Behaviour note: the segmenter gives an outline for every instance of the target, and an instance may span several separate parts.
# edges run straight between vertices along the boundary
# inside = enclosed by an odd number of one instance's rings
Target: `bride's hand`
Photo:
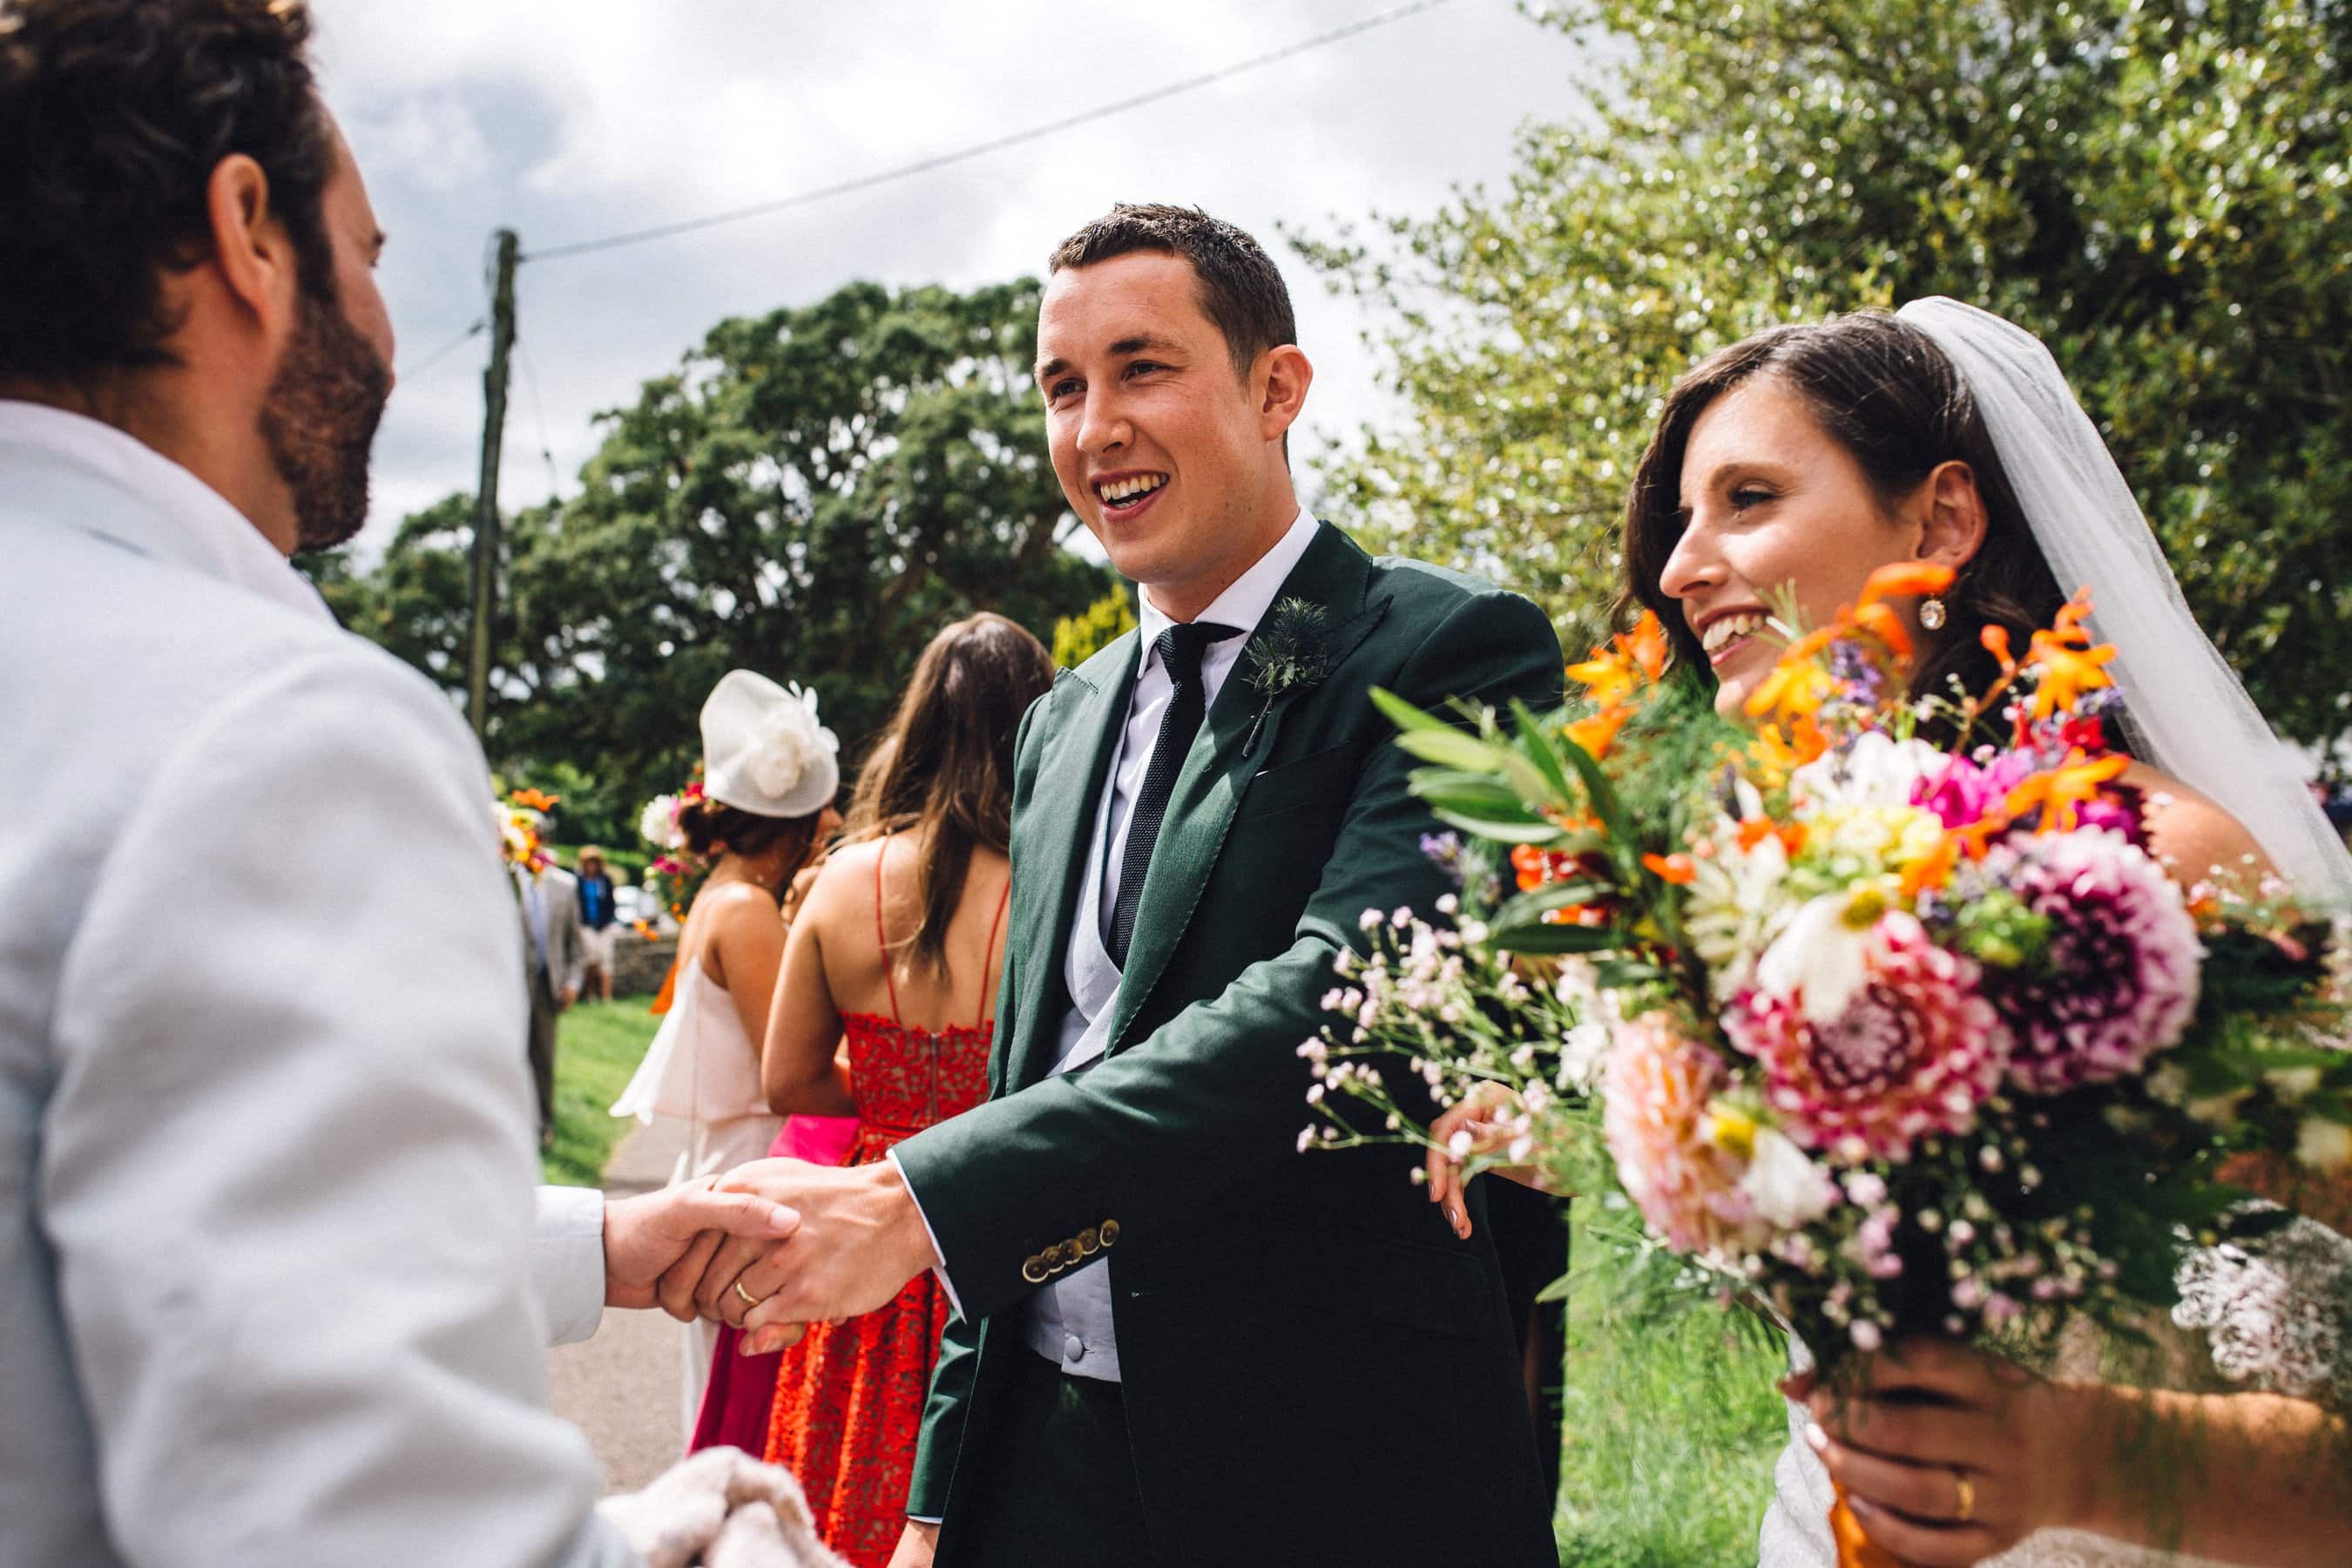
[[[1852,1385],[1841,1391],[1818,1379],[1802,1391],[1813,1421],[1805,1435],[1832,1478],[1844,1488],[1856,1518],[1872,1540],[1918,1568],[1958,1568],[2010,1548],[2035,1531],[2082,1518],[2089,1468],[2097,1463],[2075,1389],[2038,1377],[2012,1363],[1937,1338],[1918,1338],[1864,1359]]]
[[[1472,1153],[1487,1153],[1507,1144],[1513,1131],[1496,1120],[1517,1107],[1517,1097],[1499,1084],[1484,1083],[1438,1117],[1430,1129],[1432,1146],[1425,1155],[1426,1184],[1430,1200],[1440,1205],[1456,1236],[1465,1239],[1473,1233],[1465,1205],[1465,1182],[1461,1171],[1462,1159]],[[1489,1166],[1489,1172],[1537,1190],[1545,1190],[1538,1169],[1533,1165]]]

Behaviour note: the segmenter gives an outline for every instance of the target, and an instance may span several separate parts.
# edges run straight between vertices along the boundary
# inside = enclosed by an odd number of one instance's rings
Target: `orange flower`
[[[1544,852],[1532,846],[1522,844],[1514,847],[1510,853],[1510,860],[1516,873],[1517,885],[1521,891],[1530,891],[1547,880],[1548,858]]]
[[[511,803],[518,806],[544,813],[553,811],[559,804],[560,797],[552,796],[536,789],[528,788],[515,790],[510,796]]]
[[[1610,706],[1566,725],[1563,731],[1570,740],[1596,760],[1603,756],[1631,713],[1631,710],[1622,706]]]
[[[1779,724],[1768,723],[1759,728],[1751,752],[1768,773],[1781,775],[1824,754],[1829,748],[1829,740],[1810,715],[1798,715],[1785,733]]]
[[[2103,786],[2119,776],[2128,765],[2128,759],[2121,754],[2111,754],[2091,762],[2084,752],[2075,749],[2060,767],[2030,776],[2012,788],[2004,803],[2004,811],[2012,820],[2038,808],[2042,812],[2038,833],[2071,832],[2077,824],[2079,806],[2097,798]]]
[[[2032,640],[2031,658],[2040,675],[2032,707],[2035,719],[2048,718],[2054,711],[2072,710],[2084,692],[2112,686],[2113,680],[2102,667],[2115,658],[2116,650],[2111,646],[2074,646],[2060,633],[2036,632]]]
[[[1959,837],[1948,832],[1939,841],[1935,849],[1913,861],[1905,868],[1901,882],[1902,892],[1905,900],[1916,900],[1920,893],[1930,889],[1940,889],[1946,885],[1957,865],[1963,846]]]
[[[1643,867],[1670,885],[1680,886],[1692,882],[1697,874],[1696,865],[1690,855],[1679,853],[1663,857],[1651,852],[1641,857]]]
[[[1772,668],[1746,700],[1744,710],[1749,717],[1809,718],[1838,689],[1829,672],[1810,657],[1799,658],[1794,647]]]
[[[1595,647],[1587,660],[1567,666],[1565,673],[1569,679],[1585,687],[1592,700],[1605,708],[1619,704],[1631,695],[1636,679],[1636,671],[1605,647]]]
[[[1654,682],[1663,677],[1669,652],[1669,641],[1662,623],[1654,612],[1645,610],[1633,629],[1614,639],[1618,653],[1637,667],[1648,679]]]
[[[1980,629],[1979,639],[1981,646],[1994,655],[2006,675],[2016,668],[2007,628],[1997,624],[1989,623]]]
[[[1874,601],[1866,597],[1851,614],[1852,624],[1877,639],[1897,660],[1907,660],[1913,656],[1914,645],[1899,616],[1886,605]]]
[[[1951,568],[1928,562],[1910,562],[1884,566],[1873,572],[1867,580],[1860,602],[1860,607],[1868,607],[1889,598],[1922,597],[1939,595],[1949,589],[1956,575]]]

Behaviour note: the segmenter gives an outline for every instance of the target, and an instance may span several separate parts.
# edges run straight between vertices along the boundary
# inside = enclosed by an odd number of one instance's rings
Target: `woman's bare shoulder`
[[[2258,875],[2272,869],[2258,843],[2241,823],[2207,796],[2146,763],[2133,763],[2123,780],[2139,789],[2146,803],[2145,816],[2151,849],[2180,882],[2192,885],[2219,874],[2231,879]]]

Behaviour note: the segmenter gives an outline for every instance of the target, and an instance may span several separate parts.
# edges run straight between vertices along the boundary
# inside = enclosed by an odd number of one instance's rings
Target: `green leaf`
[[[1608,952],[1623,946],[1623,936],[1612,928],[1559,924],[1532,924],[1490,928],[1489,942],[1502,952],[1550,955]]]
[[[1395,743],[1409,753],[1423,761],[1453,769],[1490,773],[1502,771],[1504,755],[1498,747],[1445,725],[1433,730],[1412,730],[1400,733]]]
[[[1454,731],[1454,726],[1449,724],[1382,688],[1375,687],[1370,689],[1370,696],[1377,709],[1401,730],[1410,731]]]
[[[1500,820],[1433,805],[1433,816],[1444,824],[1477,837],[1503,843],[1549,847],[1565,836],[1556,825],[1538,818],[1517,820]]]
[[[1587,880],[1583,881],[1546,883],[1512,898],[1497,910],[1489,924],[1497,928],[1536,923],[1546,913],[1590,902],[1611,890],[1601,884]]]
[[[1566,805],[1575,798],[1560,755],[1550,741],[1546,723],[1531,711],[1523,701],[1514,699],[1510,707],[1517,730],[1517,740],[1520,750],[1545,782],[1558,803]]]

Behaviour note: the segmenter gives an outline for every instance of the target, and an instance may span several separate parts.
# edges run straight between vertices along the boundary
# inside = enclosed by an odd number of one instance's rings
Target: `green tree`
[[[1126,632],[1138,626],[1134,588],[1120,583],[1077,615],[1064,617],[1055,625],[1051,646],[1056,666],[1073,669]]]
[[[845,746],[845,771],[887,714],[924,642],[950,619],[989,608],[1043,632],[1102,593],[1108,574],[1059,547],[1073,526],[1050,465],[1030,377],[1039,286],[1027,280],[961,292],[854,283],[817,304],[719,322],[677,372],[647,382],[634,405],[606,415],[604,447],[583,469],[581,494],[509,521],[487,748],[495,765],[521,779],[567,764],[633,822],[635,800],[677,784],[697,755],[698,708],[721,673],[738,666],[813,688]],[[456,692],[465,680],[470,498],[457,495],[406,520],[374,572],[326,585],[339,615]]]
[[[1697,357],[1764,325],[1944,292],[2007,314],[2043,336],[2134,484],[2200,617],[2282,731],[2315,742],[2344,731],[2352,653],[2352,264],[2346,210],[2352,173],[2352,7],[2336,0],[1572,0],[1528,7],[1536,21],[1584,36],[1602,67],[1591,100],[1562,122],[1528,128],[1507,190],[1467,192],[1433,217],[1385,221],[1385,237],[1300,243],[1334,283],[1384,308],[1392,378],[1417,417],[1328,469],[1325,479],[1396,546],[1489,573],[1538,595],[1575,645],[1597,630],[1618,575],[1614,537],[1626,483],[1665,387]]]

